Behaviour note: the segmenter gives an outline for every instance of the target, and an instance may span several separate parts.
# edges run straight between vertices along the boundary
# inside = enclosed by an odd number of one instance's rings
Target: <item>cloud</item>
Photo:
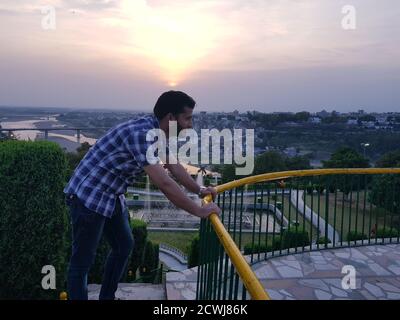
[[[214,74],[229,76],[233,73],[244,80],[234,79],[244,86],[251,87],[258,77],[248,78],[243,75],[256,72],[275,75],[281,72],[290,72],[295,82],[298,70],[316,69],[329,70],[336,68],[343,70],[366,67],[388,70],[399,67],[400,46],[397,40],[397,32],[400,27],[400,20],[396,18],[400,13],[399,0],[388,0],[377,6],[375,0],[353,0],[352,4],[357,8],[357,30],[346,31],[341,28],[342,6],[348,4],[346,0],[329,1],[293,0],[251,0],[247,1],[231,0],[84,0],[1,0],[0,5],[0,37],[6,44],[0,53],[0,65],[13,67],[12,61],[24,60],[29,65],[37,66],[32,72],[40,78],[40,68],[57,69],[59,75],[78,74],[95,74],[100,69],[112,70],[122,75],[131,74],[140,82],[140,77],[153,78],[156,83],[200,86],[198,82],[190,82],[197,78],[205,82],[205,87],[217,86],[226,94],[230,89],[204,78],[202,74],[212,78]],[[40,9],[44,2],[55,7],[57,15],[57,28],[53,31],[44,31],[41,27],[42,16]],[[256,98],[262,96],[262,88],[254,94]],[[218,81],[224,81],[223,76],[218,76]],[[88,77],[92,82],[97,77]],[[256,88],[262,87],[258,82]]]

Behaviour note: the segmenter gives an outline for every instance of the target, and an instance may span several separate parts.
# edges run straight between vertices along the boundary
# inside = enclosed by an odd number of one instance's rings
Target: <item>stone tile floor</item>
[[[253,269],[272,299],[281,300],[305,299],[309,300],[354,299],[400,299],[400,244],[387,244],[348,248],[329,249],[311,252],[307,252],[272,258],[253,265]],[[175,300],[195,299],[197,276],[197,269],[193,268],[180,272],[168,273],[166,286],[168,299]],[[342,280],[349,272],[341,272],[344,266],[353,266],[356,276],[354,289],[343,289]]]
[[[166,298],[164,285],[156,285],[141,283],[120,283],[117,290],[115,297],[120,300],[165,300]],[[99,295],[101,286],[98,284],[88,284],[88,296],[89,300],[98,300]]]

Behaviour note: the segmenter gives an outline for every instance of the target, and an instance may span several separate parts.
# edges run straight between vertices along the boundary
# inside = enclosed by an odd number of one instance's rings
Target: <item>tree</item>
[[[353,149],[347,147],[343,147],[334,152],[331,156],[330,160],[323,161],[323,168],[364,168],[369,167],[369,163],[367,159]],[[351,176],[347,175],[343,175],[336,178],[336,184],[339,188],[347,197],[350,191],[360,188],[364,187],[364,180],[362,183],[357,179],[361,178],[356,179]]]
[[[282,154],[275,151],[268,151],[256,157],[255,162],[254,173],[257,174],[261,174],[269,172],[285,171],[287,168],[284,157]]]
[[[343,147],[334,152],[331,156],[329,160],[323,161],[323,167],[326,168],[365,168],[369,167],[369,161],[360,154],[355,150],[347,147]]]
[[[384,208],[389,211],[397,215],[397,217],[400,212],[400,179],[399,175],[392,175],[389,174],[385,175],[381,175],[374,177],[371,187],[371,191],[369,195],[369,199],[371,203],[379,207]],[[400,150],[396,150],[385,154],[376,162],[376,167],[400,167]]]
[[[188,268],[192,268],[199,265],[199,255],[200,245],[199,238],[197,235],[190,243],[189,247],[188,262]]]
[[[309,169],[311,168],[309,159],[305,157],[301,156],[296,156],[291,158],[287,157],[285,161],[287,169],[288,170],[302,170]]]
[[[143,277],[144,282],[152,283],[156,274],[156,270],[158,266],[156,266],[157,261],[158,261],[155,256],[155,252],[153,244],[150,240],[146,240],[143,256],[143,261],[140,267],[140,273],[141,277]]]
[[[379,160],[378,159],[375,166],[378,167],[386,168],[391,167],[400,167],[400,149],[384,154]]]
[[[132,231],[134,238],[135,244],[131,256],[130,269],[132,272],[133,280],[137,279],[136,278],[136,274],[137,270],[142,264],[145,246],[147,239],[147,224],[143,221],[139,219],[133,219],[131,222]]]
[[[294,117],[295,119],[295,121],[300,122],[304,122],[308,121],[308,120],[310,117],[310,113],[305,111],[300,112],[296,113]]]

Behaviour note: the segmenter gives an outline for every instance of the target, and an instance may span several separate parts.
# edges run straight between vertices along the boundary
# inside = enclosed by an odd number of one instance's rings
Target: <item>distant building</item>
[[[316,124],[320,124],[322,120],[321,119],[320,117],[310,117],[309,120],[310,123]]]
[[[361,123],[364,128],[375,128],[375,122],[373,121],[362,121]]]
[[[347,125],[358,125],[358,120],[356,119],[348,119],[347,121]]]
[[[321,111],[316,113],[317,116],[321,118],[325,118],[331,115],[330,114],[330,113],[325,110],[323,110]]]

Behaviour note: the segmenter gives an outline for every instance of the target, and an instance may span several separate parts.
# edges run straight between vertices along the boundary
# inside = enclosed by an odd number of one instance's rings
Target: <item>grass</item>
[[[163,231],[154,231],[148,230],[148,239],[155,243],[164,243],[174,247],[182,251],[183,253],[188,254],[189,250],[190,243],[193,239],[198,233],[196,232]],[[242,233],[240,247],[242,250],[246,244],[252,244],[253,240],[252,234],[248,233]],[[257,244],[259,240],[261,243],[265,243],[266,239],[265,233],[261,233],[259,238],[257,233],[254,238],[254,243]],[[234,239],[237,244],[239,244],[239,235],[238,232],[235,236],[231,235]],[[272,244],[272,235],[268,235],[268,244]],[[279,236],[275,235],[276,240]]]
[[[390,230],[390,223],[392,219],[391,213],[381,208],[378,208],[370,204],[368,200],[368,194],[362,189],[357,196],[357,192],[348,195],[347,200],[341,191],[337,193],[335,202],[335,193],[312,194],[312,196],[306,193],[306,204],[314,211],[320,214],[322,218],[326,219],[328,216],[328,221],[338,232],[341,237],[345,239],[348,232],[353,231],[361,232],[369,236],[374,225],[377,224],[378,229],[385,227]],[[326,209],[328,203],[328,211]]]
[[[199,233],[195,232],[187,232],[165,231],[154,231],[148,230],[148,239],[155,243],[162,243],[167,244],[176,248],[180,250],[186,254],[188,254],[188,248],[192,239]]]

